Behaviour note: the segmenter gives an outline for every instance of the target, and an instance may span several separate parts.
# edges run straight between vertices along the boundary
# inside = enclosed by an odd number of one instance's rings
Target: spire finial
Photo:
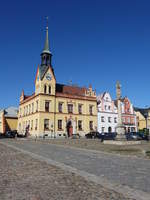
[[[48,16],[46,16],[46,24],[47,22],[46,27],[46,31],[48,28]]]

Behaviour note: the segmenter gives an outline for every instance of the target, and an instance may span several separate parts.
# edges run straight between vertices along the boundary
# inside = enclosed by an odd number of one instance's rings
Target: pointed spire
[[[42,54],[45,53],[51,54],[50,50],[49,49],[49,44],[48,31],[48,16],[47,18],[47,23],[46,32],[46,36],[44,48],[42,52]]]

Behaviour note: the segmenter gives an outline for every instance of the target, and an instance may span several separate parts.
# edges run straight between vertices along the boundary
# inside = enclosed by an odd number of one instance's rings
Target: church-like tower
[[[51,61],[52,55],[49,49],[49,45],[48,30],[48,25],[46,28],[46,36],[44,48],[41,54],[41,65],[48,65],[46,66],[50,65],[51,67]]]
[[[71,136],[74,134],[79,133],[83,136],[90,131],[96,130],[97,124],[97,107],[96,94],[90,85],[89,88],[74,86],[67,85],[56,83],[56,79],[52,65],[52,54],[50,49],[48,33],[48,25],[47,23],[46,31],[46,35],[44,47],[41,53],[41,61],[37,68],[35,79],[35,91],[31,96],[26,96],[23,91],[20,98],[20,101],[18,117],[18,132],[28,135],[35,136],[44,136],[45,134],[50,137]]]

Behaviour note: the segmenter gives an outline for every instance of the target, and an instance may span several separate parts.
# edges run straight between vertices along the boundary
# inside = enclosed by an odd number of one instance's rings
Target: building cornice
[[[96,99],[96,97],[92,97],[82,96],[84,97],[80,96],[70,95],[66,94],[56,93],[56,95],[52,95],[41,93],[40,93],[36,95],[34,94],[26,99],[20,102],[20,105],[22,105],[35,98],[41,95],[43,96],[47,96],[52,97],[59,98],[59,97],[67,99],[65,98],[69,99],[67,98],[72,99],[81,100],[88,101],[86,100],[90,101],[97,102]]]

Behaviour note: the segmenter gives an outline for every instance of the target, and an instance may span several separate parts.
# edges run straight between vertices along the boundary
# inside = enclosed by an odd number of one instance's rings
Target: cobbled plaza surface
[[[66,146],[59,146],[51,143],[55,141],[14,140],[0,140],[0,149],[1,153],[0,158],[0,200],[56,200],[62,199],[69,200],[109,200],[113,199],[115,200],[138,199],[150,199],[150,177],[149,173],[150,167],[150,160],[141,158],[114,155],[106,153],[79,149]],[[62,163],[56,167],[55,162]],[[65,166],[72,168],[68,170]],[[54,161],[51,164],[47,161]],[[110,188],[108,182],[112,184]],[[74,172],[70,171],[75,168]],[[127,191],[129,188],[129,194]]]

